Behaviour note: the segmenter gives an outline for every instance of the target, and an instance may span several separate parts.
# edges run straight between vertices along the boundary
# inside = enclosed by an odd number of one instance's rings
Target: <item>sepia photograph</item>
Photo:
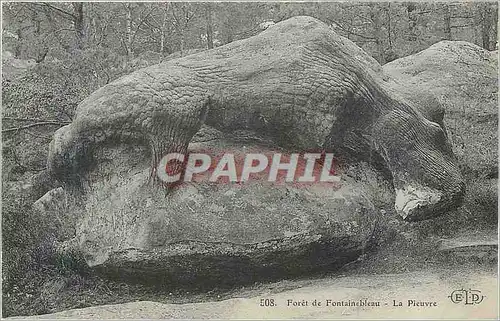
[[[1,188],[1,315],[3,319],[362,319],[393,320],[429,319],[495,320],[499,319],[498,245],[498,1],[279,1],[241,2],[149,1],[126,2],[2,1]]]

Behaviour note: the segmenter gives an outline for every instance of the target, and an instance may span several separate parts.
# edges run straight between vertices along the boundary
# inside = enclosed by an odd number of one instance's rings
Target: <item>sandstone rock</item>
[[[73,122],[57,131],[50,146],[48,169],[75,201],[68,206],[71,215],[78,218],[76,237],[70,242],[96,271],[110,276],[155,283],[159,285],[183,282],[202,284],[212,282],[224,283],[249,282],[264,278],[297,274],[322,268],[332,269],[355,259],[368,248],[378,222],[378,212],[365,190],[374,186],[353,183],[342,176],[339,186],[293,186],[273,185],[263,181],[241,185],[194,182],[162,189],[155,185],[155,169],[160,159],[169,152],[185,153],[188,149],[222,152],[227,148],[245,153],[252,149],[260,152],[278,148],[288,151],[320,150],[334,153],[346,164],[367,163],[386,172],[394,189],[395,210],[407,221],[423,220],[439,215],[459,205],[464,191],[464,184],[442,127],[430,118],[425,106],[417,108],[407,99],[397,94],[377,63],[352,42],[336,34],[325,24],[311,17],[295,17],[272,26],[254,37],[143,69],[121,78],[97,90],[78,106]],[[197,144],[190,144],[198,132]]]
[[[64,204],[67,200],[66,199],[66,194],[63,188],[59,187],[60,188],[53,189],[46,193],[33,204],[33,208],[41,212],[45,212],[54,207],[56,207],[60,204]]]
[[[413,55],[395,60],[383,66],[384,72],[393,79],[391,85],[398,87],[399,92],[404,92],[406,97],[420,103],[416,106],[426,105],[431,107],[431,114],[446,115],[444,124],[448,130],[455,152],[467,166],[469,170],[481,172],[489,171],[497,165],[497,153],[498,103],[497,99],[498,85],[498,51],[490,52],[476,45],[462,41],[441,41],[423,51]]]
[[[395,188],[404,191],[409,190],[411,186],[421,186],[441,196],[434,201],[414,200],[412,195],[406,195],[403,199],[420,204],[404,213],[396,206],[398,213],[408,221],[425,219],[439,215],[459,204],[464,192],[464,184],[449,143],[439,122],[421,111],[426,107],[415,107],[408,101],[395,94],[381,73],[382,69],[375,61],[349,40],[339,36],[325,24],[311,17],[294,17],[270,27],[256,36],[213,49],[139,70],[99,89],[79,105],[73,123],[58,130],[50,147],[48,167],[56,177],[71,184],[78,184],[92,163],[93,152],[102,146],[123,143],[142,145],[151,156],[151,163],[156,164],[163,155],[172,152],[183,152],[204,123],[226,132],[237,130],[252,130],[263,134],[280,146],[298,150],[320,149],[335,153],[346,162],[368,161],[389,172]]]
[[[497,262],[498,256],[498,235],[491,232],[486,232],[481,235],[461,235],[453,238],[445,239],[441,239],[437,250],[442,254],[444,259],[449,262],[451,261],[468,262]]]
[[[58,187],[50,190],[36,201],[33,203],[32,208],[44,223],[46,227],[50,227],[50,231],[45,231],[46,233],[51,234],[57,239],[61,241],[67,240],[75,236],[75,228],[77,219],[74,215],[72,209],[75,204],[75,199],[61,187]]]
[[[204,181],[182,183],[166,196],[163,189],[148,184],[148,160],[139,149],[117,148],[103,156],[110,161],[95,172],[101,178],[91,182],[82,205],[73,209],[80,218],[75,239],[71,241],[96,271],[111,277],[165,285],[178,282],[195,284],[253,282],[262,279],[296,275],[304,272],[338,267],[359,257],[373,241],[378,215],[371,202],[364,196],[364,192],[351,184],[297,186],[267,182],[259,177],[245,184],[213,183]],[[210,151],[213,156],[229,150],[271,151],[262,146],[215,140],[209,142],[192,144],[190,151]]]
[[[496,91],[497,71],[498,60],[496,51],[491,52],[471,43],[460,41],[441,41],[416,54],[398,59],[384,65],[383,71],[397,80],[413,85],[417,88],[424,87],[435,93],[445,95],[454,102],[458,102],[460,98],[454,95],[458,94],[461,96],[465,94],[476,98],[479,94],[476,90],[478,85],[487,85],[485,89],[490,95]]]

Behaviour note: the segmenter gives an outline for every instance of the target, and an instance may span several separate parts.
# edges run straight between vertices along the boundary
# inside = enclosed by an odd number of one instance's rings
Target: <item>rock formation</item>
[[[170,152],[184,153],[199,148],[223,149],[236,130],[249,130],[259,133],[278,147],[290,151],[319,150],[335,153],[343,163],[368,162],[389,177],[395,192],[395,210],[404,219],[410,221],[431,218],[459,205],[464,189],[464,184],[442,125],[442,114],[427,106],[415,104],[383,75],[381,66],[352,42],[338,35],[325,24],[311,17],[294,17],[270,27],[258,35],[211,50],[145,68],[123,77],[97,90],[78,106],[73,122],[57,131],[50,146],[48,169],[51,175],[59,180],[67,196],[68,211],[77,217],[76,238],[70,244],[83,252],[89,265],[106,273],[167,280],[194,281],[213,276],[217,279],[253,280],[264,275],[294,274],[320,266],[333,266],[353,260],[369,245],[378,221],[377,211],[360,186],[355,186],[343,178],[339,188],[295,188],[268,185],[264,182],[242,186],[191,183],[172,188],[168,192],[149,182],[161,157]],[[189,145],[203,123],[223,132],[225,138],[205,145]],[[236,147],[247,148],[247,144],[239,142]]]

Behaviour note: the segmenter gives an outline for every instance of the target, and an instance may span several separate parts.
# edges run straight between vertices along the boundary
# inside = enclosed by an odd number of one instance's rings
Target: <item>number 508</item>
[[[260,306],[264,306],[267,307],[271,306],[275,306],[275,302],[274,299],[260,299]]]

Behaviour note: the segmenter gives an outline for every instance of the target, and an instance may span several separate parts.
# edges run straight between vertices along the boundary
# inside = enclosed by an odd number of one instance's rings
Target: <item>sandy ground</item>
[[[148,301],[132,302],[123,304],[99,306],[65,311],[52,314],[28,317],[32,319],[39,318],[82,318],[89,319],[98,318],[111,319],[136,318],[229,319],[290,319],[294,318],[305,319],[407,319],[411,318],[426,319],[498,319],[498,282],[496,271],[472,270],[456,270],[441,269],[432,271],[391,274],[344,276],[297,281],[293,284],[276,283],[261,287],[258,295],[253,292],[251,297],[237,298],[214,302],[175,304],[167,304]],[[478,304],[453,303],[449,297],[453,291],[463,289],[479,290],[483,301]],[[346,301],[357,302],[366,300],[380,306],[327,306],[328,300],[332,302]],[[409,304],[410,299],[430,306],[416,306]],[[298,288],[278,292],[285,286]],[[320,302],[321,306],[316,305],[312,302]]]

